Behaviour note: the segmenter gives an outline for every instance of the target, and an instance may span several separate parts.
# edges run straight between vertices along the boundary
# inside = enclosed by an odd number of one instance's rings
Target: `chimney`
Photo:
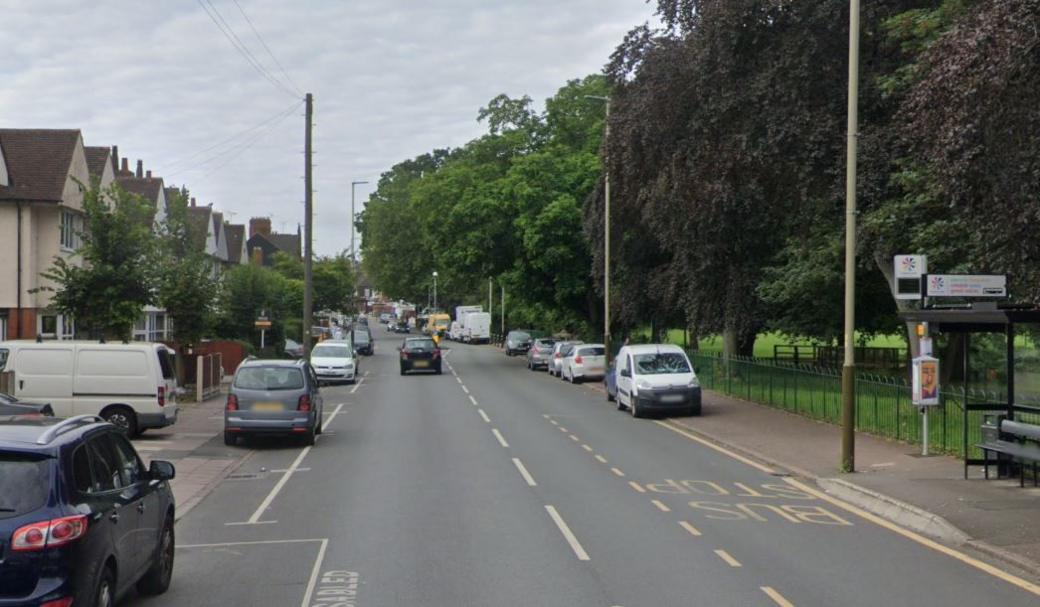
[[[134,175],[138,178],[142,178],[143,176],[143,161],[140,159],[137,160],[136,175]]]
[[[112,159],[111,158],[112,165],[114,172],[118,171],[119,158],[118,151],[118,145],[113,145],[111,149],[111,153]]]
[[[146,173],[146,178],[151,179],[152,177],[152,172],[151,170],[147,170]]]
[[[196,205],[196,199],[195,197],[191,197],[190,200],[190,205],[191,207],[195,207]]]
[[[268,217],[256,217],[250,219],[249,226],[249,237],[251,238],[257,234],[271,235],[271,219]]]
[[[129,175],[130,173],[128,166],[128,158],[121,158],[121,164],[120,175]]]

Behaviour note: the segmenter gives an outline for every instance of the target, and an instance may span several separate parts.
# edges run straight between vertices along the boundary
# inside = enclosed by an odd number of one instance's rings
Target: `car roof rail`
[[[40,445],[44,445],[49,443],[60,434],[71,430],[75,427],[82,425],[103,422],[106,420],[96,415],[78,415],[63,420],[51,426],[37,439],[36,443]]]

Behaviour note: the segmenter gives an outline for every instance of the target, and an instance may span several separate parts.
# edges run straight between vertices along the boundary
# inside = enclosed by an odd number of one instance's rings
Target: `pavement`
[[[930,539],[820,490],[813,481],[701,436],[699,425],[715,416],[680,420],[699,429],[696,433],[676,420],[636,420],[607,403],[595,385],[574,386],[526,369],[522,358],[507,358],[493,347],[450,344],[443,375],[399,375],[394,345],[401,339],[375,328],[376,355],[364,358],[360,384],[324,389],[325,432],[313,448],[288,440],[251,441],[230,451],[241,456],[234,472],[223,477],[178,523],[175,571],[170,592],[158,597],[129,597],[126,605],[301,605],[475,607],[526,605],[619,607],[691,605],[775,606],[980,605],[1035,606],[1040,600],[1040,587],[1001,564]]]
[[[132,441],[147,466],[152,459],[166,460],[175,464],[176,476],[171,482],[177,506],[177,520],[182,519],[218,483],[222,480],[250,454],[223,445],[223,410],[226,398],[223,393],[203,402],[182,404],[175,424],[166,428],[149,430]]]

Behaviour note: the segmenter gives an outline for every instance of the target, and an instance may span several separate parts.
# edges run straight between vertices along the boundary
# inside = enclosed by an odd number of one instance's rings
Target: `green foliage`
[[[302,310],[303,290],[302,281],[290,279],[266,267],[250,264],[234,266],[225,272],[223,279],[220,300],[222,304],[217,322],[217,334],[223,337],[238,339],[248,338],[251,343],[258,346],[260,339],[259,331],[254,327],[255,320],[264,313],[272,320],[273,325],[267,336],[267,343],[279,343],[287,336],[298,340],[300,336],[299,318]]]
[[[354,279],[351,259],[343,254],[335,257],[325,257],[317,259],[313,264],[314,298],[314,310],[348,311],[352,309],[354,289]]]
[[[154,210],[140,198],[115,187],[100,189],[96,182],[88,188],[81,185],[83,196],[84,230],[78,235],[82,245],[75,255],[83,262],[79,266],[58,256],[43,277],[56,283],[54,291],[52,304],[55,309],[74,318],[82,331],[114,339],[130,339],[133,326],[146,305],[154,303],[152,267],[156,257],[155,242],[151,232]]]
[[[159,230],[159,245],[161,253],[157,260],[156,293],[158,305],[166,310],[173,322],[173,339],[183,345],[194,344],[210,332],[213,326],[219,282],[212,260],[194,244],[192,228],[188,220],[188,194],[186,190],[182,190],[167,200],[167,215]]]

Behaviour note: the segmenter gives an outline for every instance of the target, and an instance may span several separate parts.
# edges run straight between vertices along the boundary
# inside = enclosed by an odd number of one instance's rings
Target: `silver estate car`
[[[323,400],[320,392],[318,379],[311,364],[304,360],[277,360],[247,359],[237,369],[227,398],[224,416],[224,443],[230,446],[236,444],[238,437],[254,435],[285,435],[302,437],[306,445],[314,445],[315,436],[322,433]]]

